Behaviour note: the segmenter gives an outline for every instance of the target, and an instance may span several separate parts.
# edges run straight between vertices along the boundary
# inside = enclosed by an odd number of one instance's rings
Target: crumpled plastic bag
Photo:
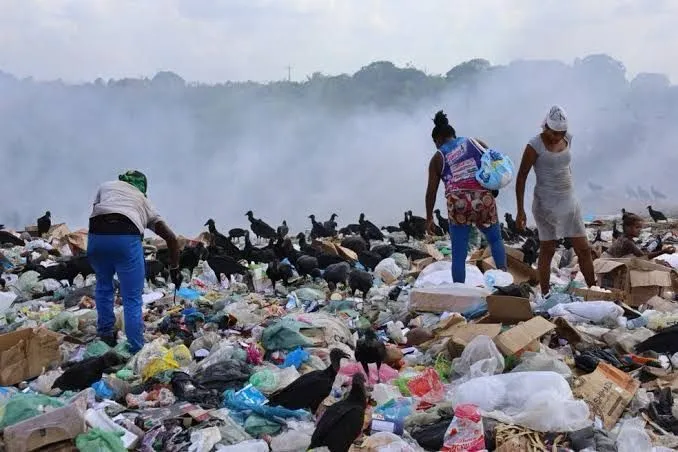
[[[61,311],[56,317],[49,321],[46,325],[48,329],[55,332],[74,333],[78,332],[79,327],[79,323],[77,318],[71,312],[65,311]]]
[[[269,447],[267,443],[263,440],[256,440],[248,440],[237,444],[231,445],[217,445],[215,451],[218,452],[269,452]]]
[[[96,340],[86,345],[86,351],[84,355],[85,359],[93,357],[98,357],[103,355],[110,351],[111,347],[104,342],[100,340]]]
[[[378,432],[366,437],[361,446],[365,450],[369,452],[419,452],[424,450],[417,445],[408,443],[402,438],[390,432]]]
[[[617,319],[623,315],[623,308],[610,301],[590,301],[586,302],[574,302],[566,304],[558,304],[547,311],[553,317],[562,317],[571,323],[597,323],[612,322],[616,323]]]
[[[420,374],[408,381],[407,385],[412,395],[428,403],[435,404],[444,399],[444,389],[439,376],[435,370],[429,367]]]
[[[475,175],[476,180],[485,188],[489,190],[499,190],[510,184],[514,177],[515,171],[515,166],[509,156],[493,149],[486,149],[482,154],[479,167]],[[478,143],[477,147],[481,146]]]
[[[312,342],[300,333],[300,329],[307,325],[289,318],[284,318],[277,321],[265,329],[262,334],[262,342],[266,350],[289,350],[299,346],[312,346]]]
[[[652,452],[653,449],[651,440],[644,427],[646,422],[641,418],[631,418],[623,421],[616,441],[618,452]]]
[[[190,452],[210,452],[217,443],[222,439],[220,431],[218,427],[210,427],[198,430],[191,433],[190,438],[191,444],[188,450]]]
[[[373,386],[371,397],[376,401],[377,405],[382,405],[393,399],[398,399],[402,396],[398,387],[388,384],[380,383]]]
[[[384,259],[376,266],[374,270],[374,274],[387,284],[391,284],[398,280],[398,279],[402,274],[402,269],[398,266],[396,262],[393,258],[389,257],[389,258]]]
[[[286,368],[292,366],[298,369],[303,363],[309,359],[309,353],[302,348],[299,347],[288,353],[282,366]]]
[[[484,277],[484,282],[486,287],[490,290],[494,291],[496,287],[505,287],[509,286],[513,284],[514,280],[513,276],[509,273],[504,271],[495,269],[492,269],[485,272]]]
[[[499,351],[491,338],[483,335],[479,335],[472,340],[464,349],[461,357],[456,358],[452,361],[452,365],[454,372],[462,377],[461,381],[465,381],[482,376],[489,376],[499,374],[503,372],[505,365],[503,356]]]
[[[527,351],[522,354],[518,365],[511,370],[512,373],[519,372],[542,371],[551,371],[559,374],[568,381],[572,378],[572,372],[568,365],[556,357],[544,352],[531,352]]]
[[[354,362],[345,362],[340,366],[339,374],[349,377],[351,377],[356,373],[364,373],[364,370],[360,363]],[[379,375],[382,383],[386,383],[398,377],[398,372],[386,364],[381,364]],[[378,382],[376,364],[372,363],[368,367],[370,374],[368,380],[369,384],[374,384]]]
[[[127,450],[124,446],[122,439],[123,433],[119,432],[110,432],[102,430],[98,428],[93,428],[86,432],[81,434],[76,437],[76,446],[80,452],[126,452]]]
[[[63,371],[59,370],[52,370],[41,375],[36,379],[29,384],[30,389],[36,392],[46,395],[52,396],[60,393],[62,391],[60,389],[56,388],[53,389],[52,387],[57,378],[63,374]]]
[[[170,370],[180,368],[179,364],[173,357],[172,351],[167,351],[162,356],[152,359],[141,371],[142,381],[146,381],[160,373]]]
[[[312,436],[305,432],[294,430],[290,430],[274,437],[271,442],[271,448],[272,452],[290,452],[303,451],[307,450],[311,443]]]
[[[297,379],[300,375],[296,368],[293,365],[282,369],[276,369],[266,368],[253,374],[249,379],[249,383],[265,394],[271,394],[276,391],[285,387]]]
[[[504,423],[517,425],[541,432],[565,432],[576,431],[591,425],[588,405],[582,400],[575,400],[569,385],[562,376],[554,372],[519,372],[477,378],[466,382],[455,388],[452,400],[454,406],[461,404],[473,404],[479,406],[484,416],[492,418]]]

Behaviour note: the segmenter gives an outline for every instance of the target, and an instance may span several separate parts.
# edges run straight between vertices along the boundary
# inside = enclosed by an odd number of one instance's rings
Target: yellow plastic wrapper
[[[182,366],[188,366],[192,361],[192,356],[190,351],[185,345],[181,344],[172,348],[170,351],[171,358],[177,362]]]
[[[178,369],[180,367],[176,360],[174,359],[172,351],[169,351],[161,357],[153,359],[143,368],[142,373],[142,381],[146,381],[159,373],[174,369]]]

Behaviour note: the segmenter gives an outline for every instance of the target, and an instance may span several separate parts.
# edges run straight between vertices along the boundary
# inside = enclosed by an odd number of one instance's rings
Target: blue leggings
[[[96,285],[95,294],[97,314],[97,332],[100,337],[113,334],[115,325],[113,276],[117,273],[120,284],[120,289],[123,301],[125,332],[131,352],[135,353],[143,347],[144,341],[144,325],[142,315],[142,298],[145,276],[145,264],[142,243],[140,236],[128,235],[114,235],[88,234],[88,258],[96,274]]]
[[[454,282],[464,283],[466,275],[466,260],[468,252],[469,234],[471,229],[471,225],[459,225],[451,224],[449,228],[452,248],[452,276]],[[506,269],[506,256],[499,223],[495,223],[489,227],[477,227],[485,236],[489,244],[495,264],[498,269]]]

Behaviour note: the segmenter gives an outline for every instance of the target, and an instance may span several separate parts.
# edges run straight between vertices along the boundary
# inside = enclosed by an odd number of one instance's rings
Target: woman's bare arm
[[[525,149],[522,158],[521,163],[516,180],[516,197],[518,213],[524,213],[524,198],[526,182],[528,176],[537,159],[537,152],[528,144]]]
[[[433,219],[433,210],[434,210],[437,193],[439,186],[443,165],[442,155],[437,151],[430,160],[428,173],[428,182],[425,199],[427,220]]]

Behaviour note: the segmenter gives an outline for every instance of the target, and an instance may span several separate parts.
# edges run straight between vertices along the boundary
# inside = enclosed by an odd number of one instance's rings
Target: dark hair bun
[[[444,110],[439,110],[436,114],[433,120],[435,126],[440,127],[444,127],[449,125],[449,122],[447,116],[443,111]]]

